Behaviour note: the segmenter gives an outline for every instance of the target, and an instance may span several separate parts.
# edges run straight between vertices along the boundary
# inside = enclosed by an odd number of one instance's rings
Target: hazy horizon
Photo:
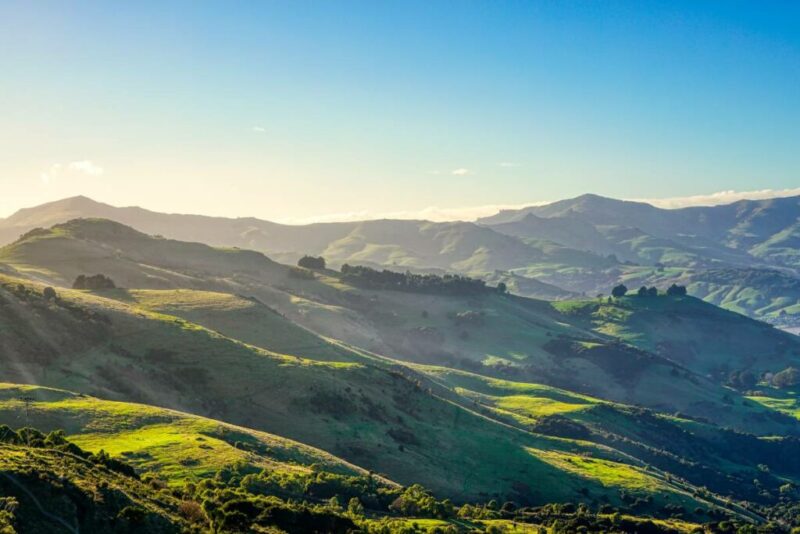
[[[472,206],[450,208],[433,206],[414,211],[398,211],[378,213],[367,211],[340,213],[326,213],[299,219],[283,219],[247,213],[205,213],[197,210],[193,211],[158,210],[146,205],[118,204],[82,193],[76,195],[48,200],[38,204],[21,206],[5,213],[0,212],[0,219],[7,218],[22,209],[30,208],[78,197],[84,197],[94,201],[120,208],[136,207],[155,212],[235,218],[253,217],[278,223],[299,225],[306,224],[332,222],[346,222],[381,219],[427,220],[435,222],[464,221],[472,222],[480,218],[494,215],[504,210],[514,210],[534,206],[540,206],[566,199],[543,200],[511,204]],[[742,200],[760,200],[800,196],[800,188],[775,190],[770,189],[751,191],[726,191],[682,197],[647,199],[635,199],[623,198],[619,200],[647,203],[663,209],[676,209],[688,207],[714,206],[728,204]]]

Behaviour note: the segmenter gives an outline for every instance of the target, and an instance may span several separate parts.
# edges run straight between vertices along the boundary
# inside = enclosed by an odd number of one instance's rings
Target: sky
[[[390,215],[468,218],[498,209],[593,193],[625,199],[655,199],[667,207],[800,192],[800,2],[676,1],[339,1],[222,2],[200,1],[138,2],[0,0],[0,217],[20,208],[79,194],[116,205],[138,205],[159,211],[257,217],[287,222],[365,218]]]

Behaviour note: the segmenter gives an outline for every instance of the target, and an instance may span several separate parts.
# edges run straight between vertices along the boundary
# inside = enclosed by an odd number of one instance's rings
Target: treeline
[[[494,288],[486,286],[485,281],[455,274],[446,274],[442,276],[433,274],[417,274],[409,272],[402,273],[388,270],[379,271],[365,266],[352,266],[345,263],[341,268],[342,277],[345,281],[363,288],[450,295],[466,296],[505,291],[505,285]]]
[[[685,286],[672,283],[664,293],[668,296],[687,296],[687,289]],[[637,292],[637,296],[644,297],[654,297],[659,295],[659,290],[655,286],[651,287],[641,286]],[[616,298],[620,298],[626,295],[629,291],[628,287],[623,284],[619,284],[612,289],[611,295]]]

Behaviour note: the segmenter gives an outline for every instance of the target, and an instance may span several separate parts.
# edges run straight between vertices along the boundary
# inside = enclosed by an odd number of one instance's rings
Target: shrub
[[[194,501],[183,501],[179,506],[179,512],[182,517],[191,523],[204,523],[206,520],[206,516],[200,504]]]
[[[54,288],[47,286],[43,291],[43,297],[47,300],[53,300],[57,299],[57,294]]]

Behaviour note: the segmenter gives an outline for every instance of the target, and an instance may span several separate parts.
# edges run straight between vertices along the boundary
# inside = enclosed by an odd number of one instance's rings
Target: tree
[[[653,286],[648,289],[648,296],[654,297],[658,296],[658,289],[654,286]]]
[[[73,289],[101,290],[102,289],[114,289],[116,286],[112,279],[102,274],[97,274],[92,276],[80,275],[77,277],[73,284]]]
[[[648,296],[648,288],[644,286],[641,286],[637,292],[637,294],[638,296],[643,297]]]
[[[612,296],[616,298],[620,298],[624,296],[627,293],[628,289],[624,284],[619,284],[621,285],[615,286],[612,290]]]
[[[326,268],[326,262],[323,256],[316,257],[306,255],[299,259],[297,265],[307,269],[318,270],[322,270]]]
[[[667,295],[672,296],[683,296],[687,295],[687,288],[684,286],[680,286],[673,283],[667,290]]]
[[[507,293],[507,287],[506,283],[502,282],[499,282],[497,286],[497,292],[501,294],[503,294]]]
[[[48,301],[57,299],[57,294],[54,288],[47,286],[43,291],[43,297]]]
[[[773,385],[779,388],[788,388],[796,386],[800,383],[800,369],[793,367],[789,367],[775,374],[772,379]]]

